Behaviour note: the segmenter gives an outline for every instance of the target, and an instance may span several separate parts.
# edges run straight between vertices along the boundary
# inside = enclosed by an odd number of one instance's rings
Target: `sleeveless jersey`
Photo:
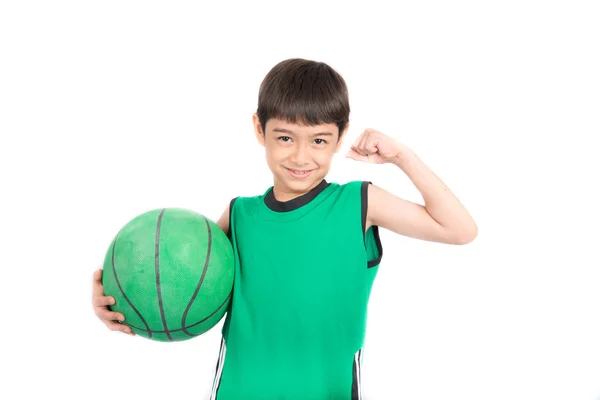
[[[382,255],[382,249],[377,226],[372,226],[365,234],[368,182],[356,181],[341,185],[324,180],[307,194],[286,202],[276,201],[271,187],[262,196],[234,198],[230,205],[229,236],[235,253],[235,277],[232,301],[223,325],[221,346],[211,396],[214,400],[356,400],[361,398],[360,377],[361,358],[366,329],[368,300]]]

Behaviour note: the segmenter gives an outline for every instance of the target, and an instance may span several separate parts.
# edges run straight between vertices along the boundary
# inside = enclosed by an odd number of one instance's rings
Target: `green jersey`
[[[307,194],[286,202],[276,200],[270,187],[263,195],[252,197],[239,197],[231,201],[229,235],[235,254],[235,279],[231,306],[223,325],[221,346],[211,397],[216,400],[326,400],[353,400],[361,398],[360,369],[366,328],[368,300],[382,255],[382,249],[377,226],[372,226],[365,232],[369,182],[355,181],[342,185],[323,181]]]

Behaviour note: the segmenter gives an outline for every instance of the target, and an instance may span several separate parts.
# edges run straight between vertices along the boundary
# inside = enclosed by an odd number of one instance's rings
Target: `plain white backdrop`
[[[0,160],[2,217],[0,297],[3,305],[0,397],[4,399],[207,399],[217,357],[221,324],[203,336],[182,343],[161,343],[109,331],[94,315],[91,304],[92,272],[101,265],[113,235],[131,218],[152,208],[187,207],[216,220],[232,197],[261,194],[272,184],[263,152],[253,137],[251,115],[256,109],[259,84],[269,69],[284,58],[299,57],[327,62],[347,80],[352,108],[349,135],[345,148],[337,156],[327,180],[341,182],[366,178],[406,199],[423,204],[421,195],[401,169],[386,165],[369,165],[343,158],[348,146],[366,127],[379,130],[410,146],[458,197],[477,221],[480,236],[466,247],[420,241],[381,231],[384,254],[371,299],[363,368],[364,393],[367,400],[405,399],[410,400],[600,400],[600,290],[598,158],[597,141],[600,131],[600,14],[594,1],[488,1],[366,2],[358,6],[340,2],[253,2],[57,1],[50,2],[8,1],[0,4]]]

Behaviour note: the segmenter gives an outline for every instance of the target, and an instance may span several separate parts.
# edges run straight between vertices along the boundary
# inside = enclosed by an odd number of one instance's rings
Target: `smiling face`
[[[263,132],[257,115],[253,114],[253,122],[256,136],[260,144],[265,147],[267,163],[273,174],[274,182],[274,194],[278,201],[287,201],[306,193],[318,185],[325,177],[329,170],[333,156],[340,148],[348,125],[338,141],[338,126],[332,123],[308,126],[291,123],[278,119],[269,119]]]

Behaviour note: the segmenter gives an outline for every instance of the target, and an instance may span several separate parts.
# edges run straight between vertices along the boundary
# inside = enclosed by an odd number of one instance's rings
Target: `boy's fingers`
[[[94,307],[94,311],[97,316],[105,323],[111,321],[120,320],[118,321],[124,320],[124,315],[121,313],[114,311],[109,310],[105,307],[100,306],[98,307]]]
[[[98,269],[93,274],[93,295],[92,302],[94,306],[96,315],[100,318],[109,329],[113,331],[118,331],[132,336],[136,336],[127,325],[115,321],[124,321],[124,315],[117,312],[110,311],[105,306],[115,304],[115,299],[111,296],[103,296],[102,273],[102,269]]]
[[[360,146],[367,154],[371,154],[377,151],[377,149],[374,143],[373,135],[365,134],[362,141],[361,140]]]
[[[364,155],[361,154],[353,150],[351,150],[347,153],[346,157],[359,161],[367,161],[368,163],[368,156]]]
[[[124,317],[121,313],[104,310],[105,311],[101,311],[97,314],[101,317],[100,318],[106,321],[114,321],[118,320],[120,321],[124,321]]]
[[[93,296],[100,296],[104,294],[103,287],[101,279],[102,274],[102,270],[99,270],[94,273],[94,277],[92,290],[93,292]]]
[[[366,154],[362,149],[358,147],[353,145],[352,147],[351,145],[351,150],[352,150],[356,153],[360,155],[366,155]]]
[[[136,335],[132,332],[132,330],[128,326],[111,321],[105,323],[110,330],[114,331],[118,331],[129,334],[132,336]]]
[[[98,307],[111,305],[115,304],[115,301],[113,297],[109,296],[96,296],[93,298],[93,302],[94,306]]]
[[[101,281],[102,273],[102,269],[99,269],[95,271],[93,275],[93,280],[96,281]]]

